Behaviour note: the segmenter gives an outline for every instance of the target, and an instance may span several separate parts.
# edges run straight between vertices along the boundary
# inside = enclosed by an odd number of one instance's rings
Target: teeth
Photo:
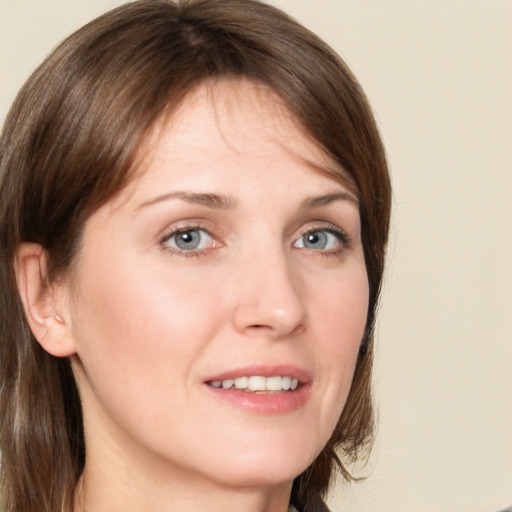
[[[228,389],[232,387],[234,383],[234,381],[230,379],[227,379],[223,381],[222,384],[223,389]]]
[[[234,379],[234,384],[237,389],[246,389],[248,388],[249,378],[247,377],[242,377]]]
[[[288,376],[274,376],[270,377],[256,376],[245,376],[233,379],[226,379],[222,381],[210,381],[209,384],[215,388],[232,389],[232,388],[256,392],[269,391],[285,391],[297,389],[299,382],[297,378],[292,378]]]
[[[278,391],[282,390],[282,378],[278,376],[274,376],[276,377],[271,377],[266,379],[266,388],[267,390]]]
[[[249,378],[249,382],[248,389],[251,391],[263,391],[267,390],[266,383],[267,379],[265,377],[259,376],[252,376],[250,377]]]

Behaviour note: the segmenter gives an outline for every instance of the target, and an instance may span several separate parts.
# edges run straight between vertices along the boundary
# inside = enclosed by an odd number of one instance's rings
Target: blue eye
[[[174,233],[162,240],[162,243],[180,251],[192,251],[206,249],[213,246],[213,240],[210,234],[202,229],[197,228],[193,229],[180,230]]]
[[[334,251],[342,246],[344,241],[342,235],[328,230],[312,230],[303,234],[293,245],[297,248],[303,248],[321,251]]]

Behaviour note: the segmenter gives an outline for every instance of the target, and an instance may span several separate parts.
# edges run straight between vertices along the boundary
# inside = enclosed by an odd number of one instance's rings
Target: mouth
[[[248,393],[257,393],[261,394],[282,393],[295,391],[301,384],[298,378],[285,375],[285,376],[276,375],[268,377],[257,375],[252,375],[248,376],[243,376],[231,379],[217,380],[210,380],[205,383],[214,388],[226,390],[237,390]]]
[[[252,365],[232,370],[207,378],[203,383],[214,397],[222,402],[255,414],[276,415],[290,413],[302,408],[308,401],[312,391],[312,378],[308,372],[295,366],[283,365],[274,366],[260,365]]]

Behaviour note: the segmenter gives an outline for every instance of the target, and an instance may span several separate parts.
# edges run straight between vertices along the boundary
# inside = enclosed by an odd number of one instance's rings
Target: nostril
[[[271,326],[273,325],[259,324],[255,324],[247,326],[246,331],[256,336],[271,337],[276,339],[285,336],[295,335],[301,333],[304,329],[303,324],[299,324],[292,328],[281,329]]]
[[[236,329],[240,332],[250,333],[255,336],[270,336],[276,338],[280,338],[292,334],[296,334],[304,329],[306,313],[301,304],[291,304],[288,309],[285,308],[272,306],[272,301],[262,299],[252,304],[248,303],[244,303],[238,304],[234,311],[233,320]]]
[[[268,325],[260,324],[253,324],[255,325],[250,325],[249,324],[248,329],[255,331],[272,331],[276,330],[272,327]]]
[[[276,338],[280,336],[278,330],[271,325],[259,324],[247,325],[246,332],[256,337],[267,337]]]

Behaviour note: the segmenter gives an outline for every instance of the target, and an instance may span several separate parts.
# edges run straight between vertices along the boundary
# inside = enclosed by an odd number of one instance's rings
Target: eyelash
[[[326,257],[337,257],[349,247],[351,241],[349,236],[345,231],[334,225],[330,224],[326,225],[308,227],[303,229],[299,232],[299,236],[295,239],[294,244],[299,240],[308,234],[318,232],[323,232],[328,233],[336,237],[341,245],[338,249],[332,250],[317,250],[311,249],[307,252],[313,253],[317,256]],[[166,232],[160,239],[159,243],[163,250],[169,252],[174,255],[187,258],[194,257],[199,257],[208,253],[213,247],[195,250],[182,250],[172,247],[166,243],[169,239],[182,233],[194,231],[204,231],[215,241],[215,237],[211,234],[207,228],[198,224],[184,226],[177,228],[173,228]]]

